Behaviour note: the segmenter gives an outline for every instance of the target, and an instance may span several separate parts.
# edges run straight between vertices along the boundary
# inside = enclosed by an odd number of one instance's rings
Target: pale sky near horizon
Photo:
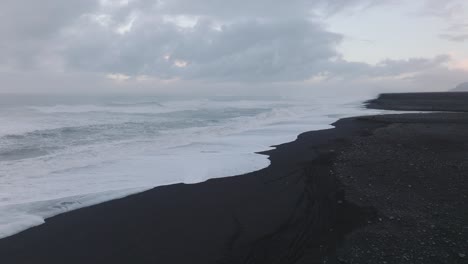
[[[339,91],[345,93],[396,91],[426,91],[447,90],[462,82],[468,81],[468,0],[295,0],[289,1],[269,0],[244,0],[232,1],[198,0],[92,0],[73,1],[53,0],[36,1],[20,0],[2,0],[0,6],[0,93],[117,93],[152,92],[170,94],[289,94],[295,91],[308,92]]]

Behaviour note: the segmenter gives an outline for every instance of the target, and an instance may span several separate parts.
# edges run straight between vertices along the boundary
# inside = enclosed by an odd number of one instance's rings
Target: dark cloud
[[[328,32],[318,25],[304,20],[277,20],[269,21],[247,20],[223,26],[217,30],[210,21],[200,21],[192,28],[182,29],[170,23],[156,22],[150,26],[146,23],[136,23],[130,33],[119,36],[101,29],[89,31],[84,35],[71,36],[62,54],[71,68],[91,71],[124,73],[130,75],[148,75],[166,78],[204,79],[236,81],[284,81],[306,79],[321,70],[323,64],[338,55],[335,48],[342,38],[338,35]]]
[[[0,32],[6,34],[10,37],[36,39],[46,38],[49,37],[58,30],[68,25],[84,13],[93,10],[98,6],[96,0],[84,0],[67,2],[55,0],[27,1],[29,0],[2,0],[0,3],[0,15],[2,22],[0,25]]]
[[[17,0],[1,0],[0,5],[0,64],[2,68],[33,68],[42,62],[43,58],[40,56],[54,45],[53,40],[59,31],[71,24],[84,13],[93,10],[97,7],[97,2],[93,0],[67,1],[51,0],[36,1]]]
[[[329,32],[318,22],[307,18],[306,14],[315,6],[332,10],[360,5],[376,4],[381,1],[344,1],[340,0],[328,1],[278,1],[273,4],[267,0],[226,2],[201,0],[184,1],[178,0],[163,2],[136,0],[129,5],[106,12],[102,12],[108,14],[114,26],[125,21],[138,10],[138,17],[127,34],[118,35],[107,27],[99,26],[88,17],[76,27],[87,29],[67,36],[61,41],[67,43],[61,53],[68,67],[73,70],[96,72],[112,72],[131,76],[146,75],[164,79],[187,79],[246,82],[250,81],[277,82],[305,80],[320,75],[347,77],[400,75],[404,72],[415,72],[422,68],[444,63],[439,59],[413,59],[406,61],[385,61],[376,66],[363,63],[348,62],[341,59],[336,47],[343,40],[341,35]],[[162,19],[169,14],[188,16],[196,21],[193,27],[182,28],[172,21]],[[289,18],[288,13],[301,14],[302,18]]]
[[[382,0],[249,0],[229,1],[207,0],[85,0],[77,1],[47,0],[41,1],[5,0],[0,3],[0,14],[2,21],[0,25],[0,70],[24,71],[37,70],[106,75],[110,73],[125,75],[135,78],[142,75],[163,80],[177,79],[195,81],[202,81],[258,83],[303,81],[319,76],[331,79],[347,78],[354,79],[368,77],[390,77],[442,69],[449,59],[445,56],[428,59],[387,60],[375,65],[345,61],[336,49],[343,39],[340,34],[329,32],[320,21],[318,14],[331,15],[346,9],[358,9],[389,2]]]
[[[293,17],[295,18],[307,16],[319,11],[330,14],[348,8],[363,7],[377,3],[382,3],[390,0],[292,0],[288,1],[280,0],[257,0],[253,1],[247,0],[229,1],[207,0],[162,0],[158,1],[144,0],[135,0],[132,4],[139,7],[144,6],[165,14],[205,16],[220,19],[230,19],[250,17],[289,18]]]

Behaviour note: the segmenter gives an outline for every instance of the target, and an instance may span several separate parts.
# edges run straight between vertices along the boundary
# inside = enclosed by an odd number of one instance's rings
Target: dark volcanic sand
[[[433,93],[410,93],[388,94],[381,94],[378,98],[367,102],[367,107],[377,109],[398,110],[439,111],[468,112],[468,92],[435,92]]]
[[[468,114],[414,114],[344,119],[337,122],[335,129],[304,133],[294,142],[279,146],[277,150],[268,152],[273,165],[266,169],[242,176],[214,180],[194,185],[175,185],[156,188],[150,191],[57,216],[47,220],[45,224],[0,241],[0,263],[11,264],[34,263],[171,263],[269,263],[468,263],[468,181]]]
[[[468,185],[468,114],[428,114],[423,116],[416,114],[383,116],[368,118],[373,122],[383,122],[385,126],[376,130],[367,137],[353,137],[350,141],[350,145],[339,154],[334,162],[333,170],[345,187],[347,201],[362,206],[371,206],[378,211],[378,216],[363,228],[357,230],[347,237],[343,246],[338,251],[339,258],[345,263],[468,263]]]

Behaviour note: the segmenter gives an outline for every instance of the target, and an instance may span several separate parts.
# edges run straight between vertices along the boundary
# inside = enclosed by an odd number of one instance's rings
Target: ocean
[[[75,209],[123,197],[159,186],[180,183],[192,184],[216,178],[238,175],[262,169],[269,165],[268,156],[255,153],[270,149],[276,144],[293,141],[301,132],[331,128],[330,124],[343,117],[380,113],[381,111],[364,109],[362,103],[366,98],[349,98],[321,97],[305,100],[280,97],[174,97],[152,96],[94,96],[0,95],[0,238],[12,235],[26,229],[43,223],[46,218]]]

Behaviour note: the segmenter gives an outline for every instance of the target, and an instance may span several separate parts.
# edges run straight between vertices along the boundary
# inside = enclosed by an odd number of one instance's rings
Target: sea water
[[[149,96],[94,96],[0,95],[0,238],[12,235],[26,229],[43,223],[46,218],[75,209],[130,195],[158,186],[179,183],[199,183],[208,179],[238,175],[262,169],[269,165],[268,157],[255,153],[271,149],[273,145],[293,141],[301,132],[331,128],[331,124],[340,118],[351,116],[377,113],[362,107],[363,98],[341,98],[327,97],[302,100],[274,97],[222,97],[196,98]]]

